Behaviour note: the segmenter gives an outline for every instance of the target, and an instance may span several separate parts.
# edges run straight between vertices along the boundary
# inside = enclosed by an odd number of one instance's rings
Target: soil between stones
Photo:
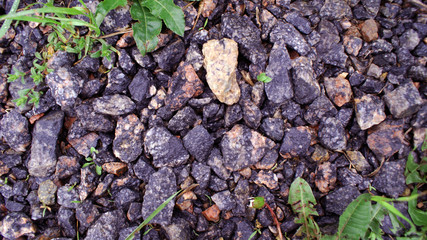
[[[310,184],[318,203],[316,209],[320,216],[315,218],[325,235],[336,231],[339,216],[350,202],[373,186],[376,194],[391,197],[407,195],[411,186],[406,186],[404,173],[407,156],[414,146],[420,146],[425,138],[427,123],[427,19],[426,10],[403,0],[312,0],[253,0],[203,0],[204,4],[177,0],[176,4],[184,9],[187,30],[182,38],[164,29],[157,50],[142,57],[129,34],[105,39],[120,51],[120,55],[112,54],[111,60],[86,57],[79,62],[74,54],[58,51],[49,61],[49,67],[54,70],[37,89],[44,92],[38,107],[30,105],[18,108],[12,101],[21,89],[33,87],[30,77],[7,84],[7,75],[14,68],[26,72],[32,65],[35,53],[48,42],[42,28],[21,22],[0,39],[0,134],[2,138],[0,158],[0,233],[4,238],[53,239],[89,239],[123,239],[170,195],[195,183],[199,186],[170,203],[151,222],[154,228],[145,235],[139,234],[135,239],[247,239],[260,223],[262,234],[253,239],[274,239],[275,225],[267,209],[255,210],[248,207],[249,197],[264,196],[277,215],[283,233],[293,239],[298,225],[294,223],[295,216],[287,202],[290,185],[295,178],[302,177]],[[101,28],[106,35],[131,24],[131,17],[126,8],[110,12]],[[390,220],[384,219],[382,230],[392,238],[403,232],[392,233]],[[10,10],[13,0],[0,0],[1,14]],[[258,82],[255,77],[264,71],[273,80],[268,83]],[[92,157],[95,165],[83,168],[87,157]],[[406,202],[396,206],[408,217]],[[101,176],[96,173],[95,164],[103,167]],[[427,154],[417,151],[416,161]],[[200,18],[195,23],[198,10],[203,7]],[[95,157],[91,152],[91,147],[98,149]],[[369,177],[378,167],[380,172]],[[96,5],[98,1],[84,0]],[[81,4],[74,0],[72,6]]]

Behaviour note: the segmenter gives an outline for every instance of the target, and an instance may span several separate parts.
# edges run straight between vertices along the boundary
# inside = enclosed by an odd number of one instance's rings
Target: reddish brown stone
[[[220,210],[216,204],[213,205],[204,211],[202,213],[205,218],[209,221],[216,222],[218,222],[220,218]]]
[[[336,167],[335,165],[330,163],[331,162],[326,162],[317,166],[316,172],[315,183],[315,184],[318,189],[323,193],[327,193],[331,190],[335,188],[335,186],[337,178],[336,171]]]
[[[99,138],[98,134],[92,132],[80,138],[72,139],[68,139],[69,142],[78,153],[86,157],[88,157],[90,154],[90,148],[92,147],[96,147]]]
[[[352,91],[351,86],[348,80],[341,77],[336,77],[338,78],[325,78],[324,80],[324,84],[328,95],[331,101],[332,101],[339,107],[347,103],[351,100],[352,96]]]
[[[124,48],[132,46],[135,44],[135,41],[133,37],[133,31],[126,33],[117,41],[116,46],[122,48]]]
[[[394,153],[398,152],[405,143],[403,129],[403,121],[401,120],[398,121],[386,120],[379,125],[374,127],[368,132],[367,143],[369,147],[377,156],[388,157],[392,156]]]
[[[60,179],[68,178],[69,177],[75,174],[79,171],[80,167],[80,165],[76,157],[62,156],[58,158],[58,163],[57,161],[55,176]]]
[[[363,38],[366,42],[370,42],[375,40],[378,39],[378,27],[376,21],[372,19],[367,19],[361,26],[361,33]]]
[[[123,175],[127,170],[127,164],[122,162],[109,162],[102,165],[102,169],[108,173],[115,174],[113,175],[119,176]]]
[[[34,123],[46,114],[42,113],[39,113],[41,114],[34,115],[29,118],[29,120],[30,124],[34,124]]]
[[[278,179],[276,175],[271,171],[267,171],[261,170],[256,176],[254,182],[258,185],[265,185],[267,188],[272,189],[277,189],[278,187]]]
[[[184,63],[182,62],[173,76],[170,80],[168,84],[168,90],[165,103],[167,107],[168,105],[171,111],[175,111],[181,108],[193,97],[198,96],[203,93],[203,88],[204,86],[191,64]]]

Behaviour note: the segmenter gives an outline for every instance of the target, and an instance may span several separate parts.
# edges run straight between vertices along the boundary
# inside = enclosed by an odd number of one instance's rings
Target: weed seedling
[[[85,159],[87,162],[81,167],[84,168],[95,164],[96,173],[99,175],[102,175],[102,167],[94,163],[96,162],[92,161],[96,158],[96,154],[98,154],[98,151],[93,147],[91,147],[90,150],[90,156],[85,158]]]
[[[262,209],[263,207],[267,207],[273,219],[277,229],[278,233],[278,238],[279,240],[283,240],[283,236],[281,230],[279,221],[277,219],[276,215],[267,202],[266,204],[264,197],[255,197],[249,199],[249,207],[251,207],[257,209]],[[251,238],[253,238],[256,234],[257,232],[256,229],[254,233],[252,233]]]
[[[264,73],[260,73],[257,77],[257,80],[261,82],[267,83],[273,80],[269,77],[263,72]]]

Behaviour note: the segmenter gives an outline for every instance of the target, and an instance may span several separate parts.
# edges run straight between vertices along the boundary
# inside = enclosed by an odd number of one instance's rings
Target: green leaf
[[[397,209],[392,205],[387,202],[381,201],[378,202],[378,203],[385,207],[390,213],[403,219],[409,223],[411,227],[412,228],[408,231],[411,232],[416,232],[416,228],[412,221],[405,216]]]
[[[352,239],[363,239],[369,226],[371,218],[371,194],[362,194],[357,198],[349,204],[339,219],[339,226],[336,235],[335,234],[336,239],[342,239],[346,236]]]
[[[98,165],[96,165],[96,169],[95,167],[97,175],[100,175],[98,176],[102,175],[102,167]]]
[[[96,163],[92,162],[87,162],[89,163],[85,163],[82,167],[83,168],[87,167]]]
[[[1,28],[0,29],[0,38],[2,38],[6,33],[9,29],[12,22],[12,20],[10,19],[6,19],[8,20],[5,20]],[[21,0],[15,0],[9,12],[9,14],[14,14],[18,8],[20,1]]]
[[[131,240],[133,239],[135,234],[138,232],[154,218],[168,203],[174,199],[177,195],[183,191],[184,190],[180,190],[171,196],[166,200],[142,222],[132,233],[127,236],[125,240]]]
[[[85,12],[84,8],[78,7],[69,8],[61,7],[42,7],[44,8],[39,8],[23,11],[22,11],[15,13],[8,13],[10,14],[0,16],[0,20],[11,19],[20,20],[24,20],[19,17],[21,17],[30,15],[34,15],[37,13],[50,13],[74,15],[80,15],[85,14]]]
[[[427,130],[426,133],[424,141],[421,148],[421,151],[423,151],[427,150]]]
[[[99,27],[103,21],[108,12],[120,6],[124,6],[128,3],[127,2],[126,0],[105,0],[98,4],[95,14],[95,24]]]
[[[132,27],[133,31],[133,36],[137,45],[137,46],[143,56],[147,52],[154,50],[157,44],[158,40],[157,36],[160,34],[162,28],[162,24],[161,20],[151,14],[148,9],[142,6],[139,0],[137,0],[132,6],[130,11],[132,18],[139,21],[138,23],[134,23]]]
[[[265,200],[264,197],[254,197],[254,198],[250,200],[249,206],[256,209],[261,209],[263,208],[265,204]]]
[[[318,214],[314,207],[316,201],[314,197],[311,189],[307,182],[299,177],[294,180],[290,187],[289,194],[288,202],[292,207],[293,210],[298,216],[294,223],[301,223],[302,225],[296,233],[297,237],[302,231],[306,236],[309,240],[313,236],[320,235],[319,229],[316,223],[312,218],[312,216],[318,216]]]
[[[142,2],[142,6],[149,8],[154,16],[162,19],[165,23],[167,27],[178,35],[183,36],[185,28],[185,23],[184,14],[180,7],[175,5],[172,0],[146,0]]]
[[[261,82],[267,83],[273,80],[265,74],[267,73],[262,72],[264,73],[260,73],[257,77],[257,80]]]
[[[421,226],[427,226],[427,212],[421,210],[416,207],[417,203],[417,199],[413,199],[413,200],[408,201],[408,212],[411,217],[411,218],[416,225]],[[412,191],[411,196],[417,195],[417,188],[416,188]]]
[[[373,233],[374,234],[373,236],[377,236],[377,237],[382,235],[382,231],[380,227],[386,213],[385,209],[379,204],[374,204],[376,205],[372,206],[371,213],[371,217],[369,223],[369,229],[371,230],[370,237]],[[376,239],[375,237],[373,238]]]

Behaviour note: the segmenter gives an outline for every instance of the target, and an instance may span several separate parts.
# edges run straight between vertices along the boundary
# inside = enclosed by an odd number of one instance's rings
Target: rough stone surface
[[[140,157],[140,158],[135,165],[134,164],[133,170],[137,178],[138,178],[144,181],[144,182],[148,182],[149,178],[155,171],[153,167],[149,164],[147,159],[144,158],[146,157]]]
[[[397,198],[404,193],[406,187],[404,171],[405,169],[405,159],[397,161],[389,162],[385,162],[378,174],[376,175],[372,184],[377,190],[384,193],[388,196],[393,198]]]
[[[126,94],[126,91],[128,87],[131,82],[131,79],[124,73],[119,69],[121,68],[113,68],[108,74],[108,83],[104,91],[105,96],[106,95],[119,94]]]
[[[400,42],[400,46],[411,51],[419,44],[420,40],[419,34],[415,30],[411,29],[408,30],[400,36],[399,40]]]
[[[160,68],[166,71],[171,72],[174,68],[181,60],[185,53],[185,46],[181,39],[179,39],[174,42],[170,44],[169,44],[164,48],[160,50],[153,53],[153,57],[154,59],[157,63]]]
[[[311,139],[311,135],[308,128],[306,127],[301,126],[299,127],[294,127],[289,129],[285,132],[285,136],[283,139],[282,144],[280,148],[280,153],[282,157],[287,158],[295,157],[300,156],[307,154],[308,149],[310,145]]]
[[[202,82],[199,78],[192,65],[187,63],[182,63],[169,81],[168,84],[168,90],[167,95],[165,101],[165,105],[170,108],[171,111],[175,111],[181,109],[192,97],[196,97],[203,93],[204,86]]]
[[[284,135],[285,125],[283,119],[277,118],[264,118],[261,125],[260,126],[260,130],[268,137],[275,141],[281,141]]]
[[[368,129],[369,128],[382,122],[386,117],[384,110],[384,103],[379,97],[372,95],[364,95],[360,97],[354,99],[356,108],[355,109],[357,122],[362,130]]]
[[[226,190],[226,191],[219,192],[211,196],[213,202],[215,202],[215,203],[221,211],[229,211],[233,209],[235,207],[236,203],[234,197],[231,195],[230,191]]]
[[[399,86],[399,87],[385,95],[384,98],[388,108],[392,114],[396,118],[402,118],[410,116],[418,111],[422,103],[422,99],[418,90],[412,82],[408,82]]]
[[[218,222],[220,219],[220,210],[216,204],[213,205],[202,212],[203,216],[207,219],[206,220],[214,222]]]
[[[95,99],[93,103],[94,111],[98,113],[110,115],[115,116],[117,116],[125,114],[132,112],[135,108],[135,104],[129,97],[122,95],[117,94],[113,95],[109,95],[98,98]]]
[[[316,177],[315,180],[315,184],[319,191],[323,193],[327,193],[333,189],[335,188],[337,177],[337,169],[335,164],[331,164],[330,162],[326,162],[319,165],[318,166],[315,173]]]
[[[45,177],[49,176],[55,172],[56,165],[57,161],[56,149],[58,136],[63,124],[64,113],[60,111],[56,111],[49,114],[38,120],[35,125],[33,132],[33,137],[31,149],[31,157],[28,163],[28,170],[30,175],[38,177]]]
[[[140,69],[134,77],[130,83],[128,87],[130,93],[132,97],[131,98],[137,102],[140,102],[151,96],[150,95],[149,90],[150,86],[152,86],[153,82],[153,77],[151,73],[148,70],[144,69]]]
[[[346,151],[346,153],[351,163],[355,168],[358,172],[361,172],[369,170],[371,168],[368,162],[365,158],[361,152],[357,151]]]
[[[17,111],[10,111],[4,115],[0,122],[0,135],[12,149],[18,152],[25,152],[26,148],[31,142],[31,136],[29,132],[28,120]]]
[[[166,128],[162,127],[153,127],[147,131],[144,142],[146,148],[149,154],[151,154],[153,158],[153,165],[158,168],[166,166],[173,167],[185,164],[189,157],[188,153],[184,147],[182,141],[171,134]]]
[[[168,168],[161,168],[158,172],[154,173],[150,178],[145,192],[142,208],[142,215],[145,220],[156,208],[177,191],[176,180],[175,174],[173,173],[172,169]],[[169,225],[171,222],[174,205],[175,205],[173,200],[167,204],[164,209],[157,214],[150,222],[159,224],[165,226]]]
[[[311,103],[304,114],[304,118],[309,124],[313,126],[316,125],[320,122],[322,118],[327,117],[332,117],[336,116],[337,112],[336,108],[334,106],[330,100],[323,94],[322,94]]]
[[[85,240],[98,239],[113,240],[117,239],[119,231],[124,225],[125,216],[121,210],[113,210],[115,211],[106,212],[102,214],[99,218],[88,230],[86,235]]]
[[[62,206],[69,208],[74,208],[74,209],[78,207],[78,203],[72,201],[80,201],[77,190],[74,187],[70,192],[69,190],[71,186],[63,186],[59,188],[57,192],[57,203]]]
[[[225,134],[220,144],[222,153],[224,158],[223,160],[224,166],[230,170],[235,171],[240,170],[256,163],[263,157],[268,149],[272,149],[274,146],[274,142],[255,131],[248,128],[242,125],[235,125],[232,129]]]
[[[63,229],[64,235],[67,237],[72,237],[72,238],[76,237],[76,222],[75,215],[73,211],[73,210],[61,206],[58,211],[58,222],[59,226]]]
[[[349,204],[361,194],[355,186],[348,185],[350,186],[345,186],[338,189],[331,193],[326,196],[326,211],[334,213],[338,215],[341,215]]]
[[[211,151],[211,152],[208,159],[208,164],[216,175],[221,178],[221,179],[226,180],[230,177],[231,173],[231,171],[224,166],[224,160],[219,149],[215,148]]]
[[[114,155],[122,161],[128,163],[136,160],[138,156],[142,153],[142,132],[144,129],[144,125],[140,121],[138,117],[134,114],[130,114],[124,118],[120,118],[117,122],[115,133],[115,138],[113,144],[113,149]]]
[[[186,136],[183,138],[183,142],[185,147],[189,152],[190,154],[196,158],[196,160],[203,162],[206,161],[213,147],[214,143],[214,139],[204,127],[200,125],[198,125],[188,132]]]
[[[268,171],[260,170],[256,176],[255,175],[254,183],[258,185],[263,185],[270,189],[275,190],[273,189],[278,189],[279,183],[276,174],[271,171]]]
[[[46,76],[46,82],[49,86],[52,92],[52,96],[54,97],[57,104],[61,106],[65,110],[69,110],[74,106],[76,99],[81,91],[84,81],[80,76],[74,69],[66,68],[60,68],[57,70],[52,72]]]
[[[403,121],[401,120],[396,121],[390,120],[386,120],[379,125],[374,127],[371,132],[368,136],[366,141],[369,147],[376,155],[380,156],[389,157],[400,150],[403,146],[404,142],[403,127]]]
[[[38,197],[41,203],[47,205],[51,205],[55,204],[55,195],[57,190],[57,186],[50,180],[46,180],[39,185],[38,192]]]
[[[21,237],[22,236],[34,237],[36,232],[36,228],[31,219],[26,216],[25,214],[16,212],[11,212],[13,213],[10,213],[1,221],[0,226],[0,232],[3,237],[10,239],[17,239]]]
[[[363,38],[366,42],[370,42],[378,39],[378,27],[376,21],[372,19],[369,19],[364,22],[361,27],[361,33]]]
[[[331,101],[332,101],[339,107],[343,106],[345,104],[351,100],[352,96],[352,92],[351,87],[349,81],[341,77],[336,77],[338,78],[325,78],[324,80],[324,84],[328,95]]]
[[[321,18],[325,18],[331,20],[338,20],[344,17],[350,18],[352,17],[352,13],[351,9],[345,0],[326,0],[319,13]]]
[[[281,42],[287,45],[298,52],[300,54],[304,56],[308,54],[310,50],[310,46],[309,45],[301,34],[294,26],[288,23],[284,23],[283,21],[279,21],[275,27],[272,30],[270,34],[270,40],[274,43],[279,43]]]
[[[344,128],[339,120],[335,118],[325,118],[321,123],[319,127],[318,136],[321,143],[323,145],[327,148],[334,151],[340,151],[345,150],[347,143],[347,139]]]
[[[195,114],[194,110],[190,107],[187,106],[180,110],[170,119],[167,128],[173,132],[179,132],[192,126],[193,126],[197,119],[196,112]]]
[[[311,61],[305,57],[300,57],[292,61],[293,72],[292,77],[293,75],[293,85],[296,86],[294,90],[294,98],[297,103],[302,104],[306,104],[310,103],[320,95],[320,87],[316,79],[315,79]]]
[[[84,103],[75,108],[77,116],[79,120],[80,124],[81,127],[88,131],[101,132],[108,132],[113,131],[115,126],[114,125],[113,121],[107,116],[98,113],[94,111],[93,105],[90,102]]]
[[[236,73],[238,50],[237,43],[230,39],[225,38],[220,40],[211,40],[203,45],[204,67],[206,70],[206,77],[209,87],[218,99],[220,101],[229,105],[236,103],[240,97],[240,89],[236,80]]]
[[[294,94],[293,91],[292,84],[289,78],[289,71],[292,67],[291,59],[290,58],[288,52],[285,47],[279,44],[280,43],[275,43],[270,53],[269,63],[266,69],[266,75],[273,79],[269,83],[265,83],[265,91],[267,98],[271,101],[275,103],[281,103],[292,98]]]

